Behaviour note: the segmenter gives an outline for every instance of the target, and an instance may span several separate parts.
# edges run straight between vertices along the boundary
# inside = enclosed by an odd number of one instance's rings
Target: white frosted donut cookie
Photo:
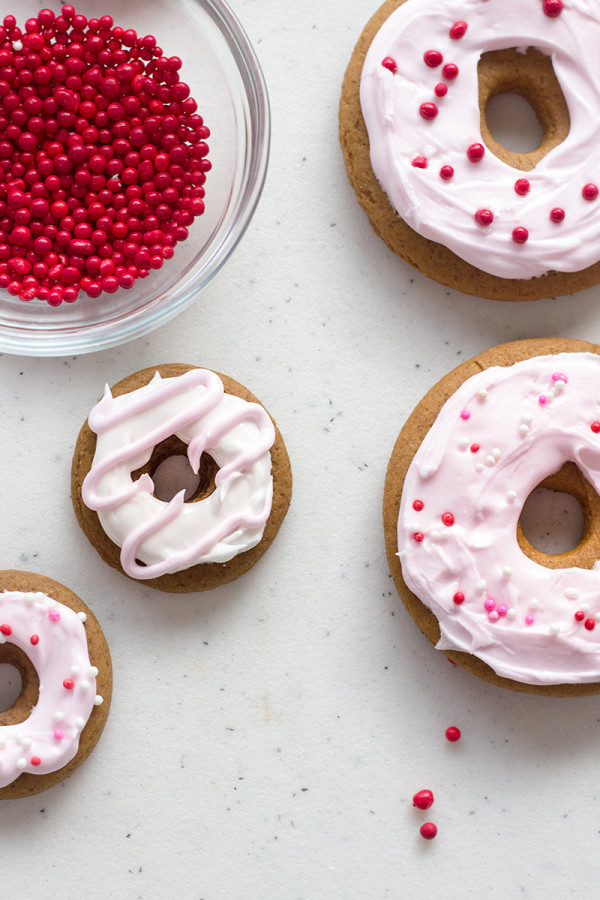
[[[130,378],[128,390],[113,395],[110,388],[90,414],[85,432],[94,434],[93,460],[87,450],[74,482],[77,515],[84,509],[94,513],[107,539],[119,549],[119,568],[130,577],[173,590],[182,580],[161,582],[163,577],[205,569],[227,575],[226,564],[261,545],[273,505],[272,449],[276,441],[276,429],[268,413],[254,398],[237,395],[233,390],[226,391],[222,377],[208,370],[192,367],[157,367],[149,378],[149,369]],[[214,485],[188,503],[183,488],[167,501],[157,497],[152,472],[146,469],[156,448],[175,437],[180,443],[194,473],[199,474],[201,462],[210,457],[215,468]],[[198,590],[196,579],[192,577],[186,590]],[[82,461],[79,447],[74,462]]]
[[[61,780],[83,761],[95,744],[103,728],[110,704],[112,682],[110,656],[99,625],[83,602],[65,587],[44,577],[23,572],[0,572],[0,662],[14,666],[22,676],[22,692],[9,709],[0,713],[0,799],[18,797],[38,793]]]
[[[387,486],[386,531],[390,561],[402,597],[417,597],[438,621],[432,632],[430,619],[423,630],[455,659],[476,657],[501,679],[532,686],[583,686],[600,690],[600,545],[589,522],[586,538],[576,550],[550,558],[526,545],[519,527],[520,514],[527,497],[543,481],[569,463],[576,466],[593,498],[600,489],[600,406],[594,386],[600,383],[600,356],[595,352],[552,352],[564,342],[540,342],[551,353],[519,359],[519,343],[495,350],[499,363],[477,371],[478,365],[465,366],[476,373],[462,381],[464,366],[434,388],[404,428],[391,460]],[[527,354],[536,348],[536,341],[524,342]],[[440,398],[455,386],[439,410]],[[483,355],[488,364],[495,351]]]

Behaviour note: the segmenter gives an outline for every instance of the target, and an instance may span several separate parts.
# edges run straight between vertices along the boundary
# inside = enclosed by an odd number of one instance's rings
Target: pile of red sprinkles
[[[22,31],[11,14],[4,17],[0,30],[0,288],[28,302],[36,298],[53,306],[75,301],[81,292],[93,298],[127,288],[173,257],[175,244],[188,238],[188,228],[204,210],[204,183],[211,164],[207,158],[209,133],[186,84],[180,80],[181,58],[165,56],[154,35],[138,36],[135,30],[115,26],[111,16],[88,19],[68,4],[57,17],[51,9],[42,9],[36,18],[28,18]]]

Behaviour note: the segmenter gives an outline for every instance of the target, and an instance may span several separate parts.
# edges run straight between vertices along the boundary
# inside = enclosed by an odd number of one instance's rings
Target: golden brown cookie
[[[94,748],[103,730],[110,708],[112,689],[112,669],[109,649],[98,621],[81,599],[65,586],[45,576],[21,571],[1,571],[0,579],[0,663],[14,667],[21,675],[22,689],[12,706],[0,713],[0,800],[34,795],[62,781],[84,761]]]
[[[143,570],[146,565],[167,568],[167,558],[184,551],[173,543],[160,564],[148,556],[148,562],[137,558],[128,562],[120,544],[108,536],[100,522],[99,513],[83,502],[82,485],[92,467],[98,438],[86,420],[78,438],[72,464],[72,498],[75,512],[81,527],[104,561],[123,573],[156,589],[172,592],[204,591],[236,579],[253,566],[269,547],[279,529],[290,503],[292,487],[291,467],[283,439],[275,423],[253,395],[243,386],[227,376],[183,364],[168,364],[148,368],[127,377],[111,389],[113,397],[132,394],[150,383],[158,372],[165,388],[168,379],[197,378],[210,378],[212,383],[221,380],[226,394],[259,406],[260,426],[266,432],[274,427],[274,442],[270,448],[272,483],[272,504],[262,535],[248,549],[244,549],[225,561],[191,563],[178,557],[181,570],[161,572],[148,577]],[[164,439],[155,440],[145,435],[147,454],[137,467],[131,462],[131,478],[127,475],[127,489],[141,478],[154,477],[159,466],[165,459],[176,456],[185,457],[188,445],[176,436],[174,427]],[[192,496],[185,499],[184,507],[205,501],[219,489],[219,467],[209,447],[200,457],[199,482]],[[263,507],[267,508],[269,497],[267,460],[266,477]],[[229,531],[222,534],[225,540],[237,530],[234,522]],[[156,497],[155,486],[147,482],[150,489],[148,497]],[[154,504],[150,516],[158,515],[158,504]],[[126,440],[122,446],[126,455],[129,451],[128,446]],[[243,470],[245,474],[250,468],[250,464]]]
[[[374,230],[388,247],[424,274],[449,287],[485,298],[510,301],[531,300],[575,293],[600,282],[600,262],[574,272],[550,272],[533,278],[506,278],[490,274],[462,259],[441,243],[423,237],[406,224],[390,203],[371,167],[369,139],[362,112],[359,93],[362,69],[368,49],[382,25],[405,0],[386,0],[365,27],[352,54],[343,83],[339,113],[340,139],[349,180]],[[515,182],[524,173],[529,171],[569,134],[570,118],[566,103],[549,58],[531,47],[525,53],[509,48],[482,54],[479,66],[479,104],[481,116],[481,133],[487,153],[492,153],[515,169]],[[524,97],[533,107],[543,130],[543,137],[539,146],[530,153],[512,153],[493,140],[486,122],[486,110],[490,99],[500,93],[515,93]],[[435,77],[443,81],[440,69],[435,69]],[[447,80],[448,91],[452,92],[452,80]],[[574,202],[581,202],[578,189]],[[453,213],[449,207],[449,229]],[[582,184],[590,175],[583,173]]]
[[[404,522],[411,518],[411,525],[400,529],[400,541],[405,548],[411,540],[413,546],[423,548],[427,555],[433,546],[432,541],[446,540],[446,549],[439,552],[448,553],[448,561],[441,565],[448,580],[444,585],[444,597],[451,598],[456,590],[454,605],[448,601],[447,607],[437,615],[431,609],[439,580],[432,557],[423,556],[431,586],[418,596],[407,586],[399,557],[399,534],[398,527],[402,496],[408,472],[415,456],[425,438],[429,436],[430,446],[434,422],[437,429],[433,443],[439,451],[441,460],[446,460],[450,454],[454,454],[462,477],[453,479],[458,486],[459,495],[467,496],[471,484],[481,477],[490,492],[492,483],[506,487],[503,481],[486,481],[492,471],[496,480],[506,476],[499,470],[505,459],[517,458],[518,448],[524,446],[520,441],[533,429],[539,429],[538,421],[550,421],[537,417],[552,416],[552,403],[559,405],[561,393],[566,404],[574,404],[572,415],[579,417],[577,427],[569,425],[565,433],[570,434],[582,432],[595,454],[596,434],[600,432],[596,400],[597,394],[592,384],[585,384],[584,389],[589,390],[591,402],[577,405],[572,399],[575,395],[575,378],[566,384],[560,380],[569,363],[568,357],[561,357],[561,370],[555,373],[546,363],[540,366],[543,377],[552,387],[528,394],[521,405],[509,404],[509,411],[500,423],[507,435],[507,441],[499,440],[497,448],[473,441],[473,435],[486,435],[486,424],[483,415],[498,408],[490,404],[493,391],[498,397],[498,380],[490,377],[489,386],[473,394],[478,384],[466,386],[464,393],[457,395],[459,388],[472,377],[486,372],[493,366],[510,367],[523,360],[560,354],[600,354],[599,346],[578,340],[549,338],[518,341],[495,347],[462,364],[447,375],[431,389],[415,409],[404,426],[396,442],[389,464],[385,485],[383,512],[386,547],[390,569],[397,589],[406,608],[422,632],[435,646],[440,639],[439,615],[452,617],[462,626],[461,615],[466,608],[480,615],[479,624],[472,630],[473,635],[482,622],[486,630],[482,639],[480,631],[472,639],[473,653],[444,648],[444,652],[457,664],[490,683],[520,691],[553,696],[580,696],[600,692],[600,680],[584,683],[530,683],[499,675],[475,653],[486,655],[488,649],[485,641],[501,641],[509,628],[519,630],[518,639],[526,642],[529,638],[528,626],[544,632],[540,639],[547,660],[551,660],[553,655],[571,651],[575,644],[578,648],[577,666],[582,659],[585,666],[586,654],[593,654],[596,661],[600,655],[600,647],[597,651],[593,642],[598,636],[600,623],[597,630],[593,604],[588,610],[583,594],[568,586],[563,589],[562,581],[569,582],[569,572],[572,568],[591,569],[600,557],[600,500],[592,485],[573,462],[558,465],[555,474],[540,475],[537,486],[568,493],[576,497],[581,505],[584,518],[584,530],[580,543],[570,551],[554,555],[545,554],[531,546],[524,536],[519,523],[516,528],[518,545],[525,556],[545,569],[562,570],[554,576],[556,595],[562,597],[560,617],[541,627],[545,613],[543,600],[539,610],[534,602],[517,616],[516,610],[511,623],[508,607],[513,603],[518,607],[515,597],[530,596],[525,589],[531,585],[511,582],[511,568],[503,570],[499,589],[497,582],[483,577],[490,572],[491,567],[479,572],[482,578],[481,584],[471,583],[468,589],[464,586],[467,568],[464,563],[464,549],[460,551],[460,566],[452,552],[452,548],[477,545],[472,533],[464,545],[455,530],[466,526],[471,508],[469,499],[456,499],[456,508],[447,511],[443,481],[429,482],[427,498],[406,496],[404,504],[405,514]],[[510,504],[514,503],[517,517],[530,490],[524,497],[508,490],[497,494],[486,494],[487,499],[478,501],[480,510],[487,505],[499,516],[510,515]],[[536,467],[543,473],[551,444],[545,444],[546,450],[530,450],[534,455],[531,476],[536,481]],[[499,534],[495,533],[489,539],[499,571],[505,562]],[[487,591],[495,591],[497,587],[500,592],[495,598],[488,614],[496,617],[496,624],[488,628],[482,604],[488,600]],[[446,446],[442,443],[449,432],[439,430],[442,420],[449,429],[455,421],[461,426],[451,432],[453,442]],[[422,474],[428,463],[421,454],[418,471]],[[438,418],[445,403],[452,399],[454,405],[444,408],[444,418]],[[579,458],[585,463],[590,449],[581,451]],[[477,521],[484,528],[487,511],[483,517],[478,513]],[[459,433],[465,435],[461,445],[453,439]],[[421,478],[411,482],[411,486],[428,483]],[[526,457],[519,455],[519,466],[527,465]],[[466,409],[456,416],[457,403]],[[558,443],[558,437],[551,439],[553,451]],[[465,630],[473,627],[470,619],[464,626]],[[511,597],[503,607],[504,597]],[[479,464],[479,473],[475,468],[476,460]],[[437,531],[433,532],[432,517]],[[439,510],[435,507],[439,497]],[[475,557],[478,565],[483,561]],[[507,488],[512,484],[509,477]],[[425,478],[431,478],[431,471]],[[516,480],[513,470],[509,470]],[[526,612],[531,618],[525,618]],[[537,595],[532,591],[532,598]]]

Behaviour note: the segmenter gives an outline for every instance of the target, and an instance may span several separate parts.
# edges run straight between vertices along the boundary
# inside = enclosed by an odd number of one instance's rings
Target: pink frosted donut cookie
[[[72,498],[80,525],[103,558],[126,575],[166,591],[200,591],[231,581],[252,566],[269,546],[287,510],[291,494],[291,470],[282,437],[267,411],[244,387],[227,377],[201,368],[172,364],[145,369],[125,379],[106,393],[92,411],[79,436],[72,467]],[[161,495],[155,483],[162,463],[175,459],[183,461],[196,481],[190,493],[178,480],[170,498]]]
[[[25,572],[0,571],[0,663],[14,667],[21,674],[22,689],[15,701],[7,710],[0,712],[0,799],[21,797],[39,793],[64,779],[89,755],[101,734],[109,711],[112,688],[112,673],[110,655],[100,626],[85,604],[67,588],[51,579]]]
[[[600,281],[600,92],[600,59],[597,52],[600,11],[584,0],[564,4],[559,0],[505,0],[501,3],[467,0],[387,0],[364,31],[348,69],[341,102],[341,136],[349,177],[376,231],[400,255],[442,283],[494,299],[533,299],[580,290]],[[486,104],[497,93],[521,93],[533,105],[543,129],[542,143],[532,153],[512,154],[493,140],[486,123]]]
[[[386,484],[384,515],[388,558],[401,598],[425,634],[455,661],[487,680],[519,690],[562,695],[600,692],[600,500],[600,406],[596,387],[600,382],[600,358],[596,347],[582,342],[556,339],[523,341],[495,348],[456,369],[431,390],[409,419],[398,440],[390,462]],[[529,545],[520,528],[520,514],[526,499],[539,484],[577,496],[586,521],[582,540],[572,551],[554,555],[545,554]]]

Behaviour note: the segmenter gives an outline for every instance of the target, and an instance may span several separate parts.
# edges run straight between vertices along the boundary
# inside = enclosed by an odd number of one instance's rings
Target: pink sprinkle
[[[544,395],[540,395],[538,399],[539,404],[541,405],[545,405],[547,402],[547,397]]]
[[[495,610],[488,612],[488,618],[490,622],[494,623],[498,621],[499,619],[499,613]]]
[[[555,373],[552,375],[552,379],[554,382],[561,381],[567,383],[568,380],[566,375],[565,375],[561,373]]]
[[[469,419],[471,414],[468,410],[462,410],[460,414],[460,418],[463,420],[467,420]]]
[[[501,617],[507,616],[508,608],[506,604],[500,604],[497,608],[498,615]]]
[[[53,609],[49,611],[48,615],[51,621],[55,622],[59,621],[60,617],[60,613],[57,609]]]
[[[494,598],[488,596],[484,602],[484,606],[486,610],[490,611],[494,610],[496,606],[496,602]]]
[[[60,729],[55,729],[54,734],[54,738],[57,740],[62,740],[64,736],[64,732]]]
[[[534,622],[534,617],[531,615],[527,615],[525,618],[525,624],[529,626],[531,626]]]

